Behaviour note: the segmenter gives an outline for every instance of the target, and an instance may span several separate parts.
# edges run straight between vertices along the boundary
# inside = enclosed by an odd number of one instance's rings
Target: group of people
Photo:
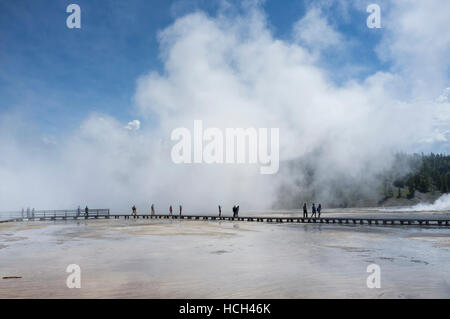
[[[171,204],[169,207],[169,214],[172,215],[173,215],[173,208]],[[179,214],[181,217],[182,213],[182,205],[179,205]]]
[[[21,213],[22,217],[22,218],[26,216],[28,219],[29,218],[34,218],[35,214],[35,208],[32,208],[30,212],[30,208],[27,208],[26,213],[26,214],[25,216],[25,211],[23,207]]]
[[[310,217],[312,218],[313,217],[320,218],[322,207],[320,202],[316,208],[315,203],[312,203],[312,207],[311,208],[312,212]],[[235,205],[232,207],[233,217],[238,217],[239,211],[239,205]],[[308,218],[308,212],[307,205],[305,202],[303,205],[303,216],[304,218]],[[137,210],[135,205],[133,205],[132,210],[132,215],[137,215]],[[155,207],[153,203],[151,206],[151,215],[155,215]],[[220,217],[222,216],[222,209],[221,205],[218,205],[219,218]],[[171,204],[169,207],[169,215],[173,215],[173,207]],[[179,214],[181,217],[182,213],[182,209],[183,209],[182,205],[179,205]],[[86,215],[88,215],[88,207],[86,207],[85,212]],[[80,210],[80,208],[77,209]]]
[[[89,216],[89,209],[87,205],[84,210],[84,214],[85,212],[84,216],[87,217]],[[81,216],[81,210],[80,206],[78,206],[77,211],[77,217]]]
[[[137,215],[137,209],[135,205],[133,205],[132,208],[132,215]],[[155,207],[153,203],[150,208],[151,210],[151,215],[155,215]],[[172,215],[173,215],[173,207],[171,204],[169,207],[169,214]],[[183,207],[181,206],[183,205],[179,205],[179,213],[181,217]]]
[[[232,207],[233,217],[238,217],[239,209],[239,205],[235,205]],[[135,205],[133,205],[132,208],[132,215],[136,216],[137,214],[137,209]],[[155,215],[155,207],[153,203],[151,206],[151,215]],[[223,216],[222,215],[222,209],[221,205],[218,205],[219,217]],[[171,204],[169,207],[169,215],[173,215],[173,207]],[[182,205],[179,205],[179,214],[181,217],[182,213],[183,207]],[[87,206],[86,209],[87,211]]]
[[[234,205],[232,209],[233,213],[233,217],[238,217],[239,209],[239,205]]]
[[[312,203],[312,212],[311,217],[315,217],[320,218],[321,210],[322,208],[320,202],[316,209],[315,203]],[[304,203],[303,208],[303,217],[306,218],[308,217],[307,205],[308,204]]]

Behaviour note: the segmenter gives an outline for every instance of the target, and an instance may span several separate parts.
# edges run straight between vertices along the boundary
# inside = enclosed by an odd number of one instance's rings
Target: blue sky
[[[176,18],[199,9],[215,17],[223,7],[220,1],[150,1],[144,0],[116,1],[85,0],[71,1],[50,1],[0,0],[0,114],[18,114],[47,134],[59,134],[62,129],[75,128],[88,113],[97,112],[109,114],[124,122],[134,119],[136,115],[133,99],[138,77],[152,70],[162,71],[162,62],[159,58],[158,32],[173,23]],[[363,10],[352,9],[344,14],[336,5],[329,5],[323,9],[333,27],[352,41],[350,49],[344,52],[324,51],[321,60],[322,65],[331,71],[336,82],[344,81],[349,77],[361,78],[376,70],[387,69],[387,65],[380,62],[374,50],[382,31],[365,27],[365,20],[368,14]],[[312,4],[308,1],[284,1],[268,0],[262,3],[271,32],[276,38],[289,40],[292,36],[292,26]],[[68,29],[65,22],[68,15],[65,11],[67,5],[73,2],[79,4],[82,11],[82,29]],[[350,63],[353,67],[358,66],[353,73],[348,71]],[[229,11],[240,10],[237,6]]]

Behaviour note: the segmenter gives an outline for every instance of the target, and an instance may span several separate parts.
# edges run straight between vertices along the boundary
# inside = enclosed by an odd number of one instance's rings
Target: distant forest
[[[325,170],[319,170],[317,163],[323,153],[318,152],[296,160],[292,160],[282,167],[286,170],[282,176],[290,176],[290,179],[285,179],[278,189],[277,200],[273,208],[299,208],[305,202],[312,202],[321,203],[328,207],[362,207],[385,206],[400,206],[411,205],[421,202],[432,202],[442,194],[450,192],[450,156],[442,154],[413,154],[397,153],[391,166],[380,172],[370,171],[366,174],[360,173],[352,175],[344,171],[329,173]]]
[[[418,154],[409,155],[405,154],[397,154],[395,166],[384,176],[383,183],[383,194],[385,199],[394,197],[398,198],[405,197],[409,199],[414,198],[417,191],[424,193],[449,193],[450,189],[450,155],[437,154],[431,153],[430,155]],[[400,165],[405,165],[410,168],[411,172],[403,176],[396,176],[396,168]]]

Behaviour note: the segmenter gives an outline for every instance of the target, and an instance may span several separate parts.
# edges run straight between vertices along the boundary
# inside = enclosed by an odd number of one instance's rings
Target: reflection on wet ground
[[[0,298],[40,297],[135,298],[415,298],[450,297],[450,229],[430,227],[305,224],[269,224],[259,223],[161,220],[86,220],[61,222],[36,222],[0,224],[0,277],[12,277],[0,280]],[[66,285],[66,267],[70,264],[79,264],[82,272],[82,289],[69,289]],[[381,289],[368,289],[366,283],[368,265],[374,263],[381,266]]]

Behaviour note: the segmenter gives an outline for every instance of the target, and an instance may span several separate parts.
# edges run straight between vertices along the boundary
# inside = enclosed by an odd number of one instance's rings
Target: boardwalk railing
[[[109,218],[110,214],[110,209],[88,209],[87,215],[84,209],[75,209],[73,210],[31,210],[7,213],[3,213],[0,218],[0,222],[11,221],[34,220],[42,220],[71,219],[86,218],[84,219],[93,218]]]
[[[24,218],[38,219],[61,218],[65,219],[70,218],[89,218],[110,217],[110,209],[89,209],[87,215],[83,208],[79,210],[77,209],[75,210],[41,210],[33,212],[31,211],[27,216],[26,212]]]
[[[17,219],[18,217],[20,220],[21,216],[21,212],[19,211],[15,211],[11,212],[12,211],[8,212],[0,212],[0,222],[5,222]]]

